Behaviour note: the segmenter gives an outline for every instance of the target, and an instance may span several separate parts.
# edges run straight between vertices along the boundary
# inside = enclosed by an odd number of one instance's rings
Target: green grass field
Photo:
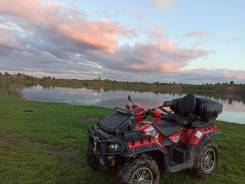
[[[110,184],[115,183],[115,178],[116,174],[112,172],[94,172],[86,165],[87,129],[88,126],[99,120],[95,117],[88,117],[96,114],[97,117],[108,115],[112,110],[98,107],[78,106],[65,104],[25,101],[8,95],[4,90],[0,90],[0,184],[15,183],[13,184],[24,183],[73,183]],[[209,184],[213,183],[232,184],[238,183],[245,184],[245,125],[241,125],[222,122],[216,122],[224,134],[215,140],[219,146],[221,154],[221,158],[220,167],[214,175],[204,180],[197,179],[190,176],[188,172],[184,172],[173,174],[166,174],[162,173],[161,183],[168,184]],[[23,112],[27,110],[33,110],[33,112]]]

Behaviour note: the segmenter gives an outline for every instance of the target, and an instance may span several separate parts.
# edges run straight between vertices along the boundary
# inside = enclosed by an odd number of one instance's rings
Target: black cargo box
[[[217,116],[221,113],[223,109],[223,105],[219,103],[216,101],[206,98],[200,97],[196,97],[196,106],[195,115],[199,116],[203,122],[210,122],[216,120]],[[179,110],[179,105],[183,98],[178,98],[173,100],[172,99],[172,103],[170,107],[172,111],[173,111],[176,113],[180,113]]]
[[[203,121],[210,122],[216,120],[217,116],[221,113],[223,109],[223,105],[215,101],[205,98],[198,98],[200,97],[196,98],[196,114],[200,116],[202,120]]]
[[[113,132],[117,133],[125,131],[130,130],[134,127],[135,123],[133,116],[134,115],[130,113],[123,109],[119,108],[115,108],[115,112],[101,120],[98,124],[103,130],[109,132]]]

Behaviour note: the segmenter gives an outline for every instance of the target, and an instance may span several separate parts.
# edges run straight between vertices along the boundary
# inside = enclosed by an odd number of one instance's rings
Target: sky
[[[54,0],[0,0],[0,72],[21,73],[37,76],[52,76],[58,78],[95,79],[99,77],[103,79],[155,82],[210,83],[233,81],[237,83],[245,83],[245,26],[244,22],[245,16],[245,1],[241,0],[228,1],[218,0],[122,0]]]

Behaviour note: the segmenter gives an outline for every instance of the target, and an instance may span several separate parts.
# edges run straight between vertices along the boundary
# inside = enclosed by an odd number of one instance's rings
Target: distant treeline
[[[88,89],[96,89],[94,90],[103,89],[106,91],[111,90],[124,90],[144,92],[165,93],[176,93],[180,94],[185,93],[193,93],[216,98],[229,99],[240,100],[244,101],[245,97],[245,84],[235,84],[233,80],[226,83],[216,83],[214,84],[210,83],[197,85],[191,84],[175,83],[177,82],[168,83],[164,83],[156,82],[152,83],[140,82],[116,81],[107,79],[103,80],[99,78],[98,79],[90,80],[66,79],[57,79],[53,77],[47,77],[39,78],[19,73],[15,75],[11,75],[6,72],[4,74],[0,73],[0,86],[5,88],[12,89],[20,88],[26,86],[31,86],[40,85],[47,88],[54,87],[66,87],[79,88],[84,87]]]
[[[101,89],[99,88],[106,90],[128,90],[137,91],[166,92],[179,92],[183,91],[181,85],[173,83],[174,84],[156,83],[134,82],[122,81],[108,80],[110,79],[101,80],[100,78],[92,80],[88,80],[68,79],[57,79],[53,77],[47,77],[39,78],[22,74],[11,75],[7,73],[3,74],[0,73],[0,77],[2,85],[3,84],[9,84],[19,86],[30,86],[41,85],[44,87],[67,87],[78,88],[85,87],[89,89]]]

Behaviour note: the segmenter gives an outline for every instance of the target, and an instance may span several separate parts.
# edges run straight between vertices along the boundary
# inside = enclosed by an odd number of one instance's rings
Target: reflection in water
[[[128,104],[127,97],[129,95],[131,95],[134,101],[139,105],[148,108],[154,107],[160,105],[164,100],[169,100],[183,96],[184,94],[181,95],[177,94],[158,94],[151,92],[139,92],[125,91],[119,90],[113,91],[95,90],[83,88],[62,88],[58,87],[52,88],[44,88],[41,86],[36,86],[34,87],[24,88],[22,92],[24,98],[31,100],[45,101],[52,102],[61,102],[80,105],[91,105],[107,107],[113,107],[117,106],[120,107],[124,107],[127,102]],[[219,116],[219,120],[229,121],[230,122],[245,123],[245,104],[241,102],[237,101],[221,100],[217,100],[224,105],[223,113]]]

